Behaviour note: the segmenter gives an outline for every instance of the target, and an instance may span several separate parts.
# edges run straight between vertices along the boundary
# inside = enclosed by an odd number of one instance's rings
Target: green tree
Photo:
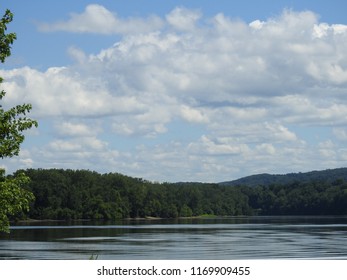
[[[38,125],[36,121],[26,117],[26,114],[29,113],[32,107],[31,104],[18,105],[6,111],[0,103],[0,158],[11,157],[18,155],[20,150],[20,146],[24,140],[23,130],[24,131]],[[33,195],[22,188],[28,182],[28,178],[22,173],[18,174],[16,177],[6,178],[4,170],[1,170],[0,175],[0,231],[8,232],[9,228],[9,216],[28,208],[30,202],[33,198]],[[11,55],[11,47],[16,37],[16,33],[7,33],[7,26],[13,19],[13,15],[10,10],[7,9],[0,21],[0,62],[4,63],[6,58]],[[0,102],[5,97],[6,93],[3,89],[0,93]],[[0,76],[0,84],[4,81]]]
[[[24,210],[27,211],[29,207],[29,204],[34,198],[33,194],[23,188],[29,181],[29,179],[24,173],[20,173],[14,177],[5,178],[4,174],[4,170],[0,170],[0,232],[9,232],[9,221],[8,217]]]
[[[193,215],[193,213],[190,207],[185,204],[181,207],[180,212],[180,217],[192,217]]]

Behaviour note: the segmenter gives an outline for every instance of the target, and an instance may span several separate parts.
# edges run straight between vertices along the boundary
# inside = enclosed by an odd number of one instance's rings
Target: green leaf
[[[24,131],[38,125],[37,121],[27,118],[26,115],[32,108],[31,104],[26,104],[18,105],[5,111],[0,103],[0,158],[11,157],[19,154],[20,146],[23,142],[25,138],[23,132]],[[5,178],[5,171],[0,169],[0,231],[9,232],[9,221],[8,217],[24,210],[28,210],[30,201],[34,199],[33,194],[22,188],[29,182],[29,178],[22,173],[17,174],[17,176],[10,178]],[[13,15],[10,10],[7,10],[0,21],[0,60],[3,64],[6,58],[11,55],[11,47],[17,37],[15,33],[6,33],[8,24],[13,21]],[[3,89],[0,92],[0,101],[5,97],[6,93]],[[4,79],[0,77],[0,85]]]

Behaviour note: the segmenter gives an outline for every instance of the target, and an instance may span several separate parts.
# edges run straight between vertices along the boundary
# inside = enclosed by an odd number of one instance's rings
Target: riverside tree
[[[24,140],[24,131],[38,125],[36,121],[29,118],[26,115],[32,108],[31,104],[26,104],[18,105],[7,110],[4,109],[1,103],[0,104],[0,158],[7,158],[19,155],[20,147]],[[23,173],[19,173],[14,176],[6,177],[4,169],[0,169],[0,232],[9,232],[9,217],[17,213],[28,209],[30,201],[34,198],[33,194],[23,188],[29,181],[29,178]],[[0,22],[0,62],[4,63],[7,57],[11,56],[11,47],[16,38],[16,33],[7,33],[7,26],[13,19],[13,15],[10,10],[7,9]],[[1,90],[0,95],[0,102],[2,101],[6,94],[5,90]],[[0,84],[4,81],[0,76]]]

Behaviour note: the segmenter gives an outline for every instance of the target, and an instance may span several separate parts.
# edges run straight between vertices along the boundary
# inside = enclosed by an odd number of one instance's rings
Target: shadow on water
[[[328,259],[347,259],[347,216],[340,217],[322,216],[318,217],[304,216],[293,216],[277,217],[236,217],[154,220],[130,220],[118,221],[113,223],[81,221],[75,222],[47,222],[23,223],[12,225],[10,235],[0,234],[0,259],[87,259],[92,255],[98,255],[98,259],[285,259],[289,258]]]

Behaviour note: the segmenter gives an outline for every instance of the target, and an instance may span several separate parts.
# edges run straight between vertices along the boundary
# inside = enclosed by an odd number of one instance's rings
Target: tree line
[[[24,189],[33,193],[35,200],[31,203],[29,211],[12,217],[16,219],[30,218],[35,219],[98,219],[111,220],[129,218],[140,218],[149,217],[168,218],[189,217],[205,215],[228,216],[251,215],[347,215],[347,183],[342,178],[331,182],[323,180],[299,183],[299,181],[288,184],[282,184],[260,185],[253,187],[242,185],[232,187],[218,184],[200,183],[157,183],[116,173],[100,174],[96,172],[87,170],[37,169],[17,170],[19,174],[23,173],[31,179]]]

